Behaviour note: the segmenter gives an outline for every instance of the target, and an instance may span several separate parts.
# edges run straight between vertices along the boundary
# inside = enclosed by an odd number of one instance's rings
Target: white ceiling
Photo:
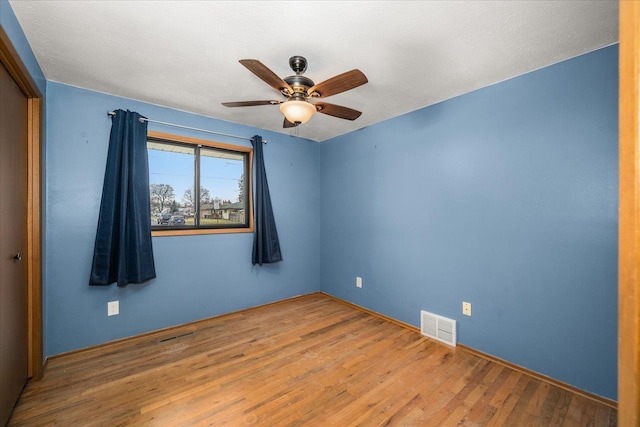
[[[283,118],[277,106],[226,108],[220,103],[227,101],[282,99],[281,95],[242,66],[239,59],[257,59],[281,77],[292,75],[287,59],[295,54],[307,57],[309,65],[305,75],[317,83],[353,68],[362,70],[370,83],[325,100],[362,111],[362,116],[353,122],[319,114],[296,130],[299,135],[319,142],[617,42],[618,38],[618,1],[113,1],[71,1],[9,0],[48,80],[99,91],[288,134],[294,130],[282,128]]]

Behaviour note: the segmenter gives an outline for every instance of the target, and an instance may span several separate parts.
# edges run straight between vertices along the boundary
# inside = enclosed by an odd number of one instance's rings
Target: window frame
[[[247,208],[249,217],[248,227],[242,227],[244,226],[208,228],[202,227],[197,228],[151,229],[152,237],[190,235],[222,234],[237,233],[251,233],[255,231],[254,224],[253,201],[252,193],[253,175],[252,167],[253,165],[253,148],[190,137],[153,131],[148,131],[147,136],[147,140],[156,141],[160,143],[192,145],[240,152],[247,155],[248,162],[245,175],[248,179],[246,185]]]

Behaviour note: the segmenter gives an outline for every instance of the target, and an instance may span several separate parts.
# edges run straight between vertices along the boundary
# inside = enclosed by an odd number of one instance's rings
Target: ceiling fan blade
[[[295,124],[286,119],[286,117],[285,116],[283,124],[283,128],[291,128],[296,126]]]
[[[315,85],[308,89],[307,93],[312,96],[323,97],[327,97],[355,88],[368,82],[366,77],[359,69],[355,69],[336,76]]]
[[[293,90],[290,85],[283,80],[267,67],[258,60],[248,59],[244,59],[239,61],[244,66],[262,80],[275,89],[281,92],[285,91],[289,94],[293,94]]]
[[[321,102],[315,103],[317,112],[348,120],[354,120],[358,118],[363,113],[361,112],[347,107]]]
[[[276,105],[282,103],[282,101],[269,100],[266,100],[262,101],[251,101],[229,102],[224,102],[221,104],[227,107],[245,107],[249,106],[268,105]]]

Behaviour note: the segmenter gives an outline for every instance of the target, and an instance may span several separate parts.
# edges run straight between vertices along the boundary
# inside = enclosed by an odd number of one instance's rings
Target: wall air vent
[[[446,318],[426,311],[421,311],[421,334],[452,346],[456,346],[456,320]]]

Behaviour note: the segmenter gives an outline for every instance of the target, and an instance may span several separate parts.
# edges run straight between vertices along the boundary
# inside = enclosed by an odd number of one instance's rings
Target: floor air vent
[[[456,346],[456,321],[425,311],[421,311],[421,333],[424,335],[452,346]]]

